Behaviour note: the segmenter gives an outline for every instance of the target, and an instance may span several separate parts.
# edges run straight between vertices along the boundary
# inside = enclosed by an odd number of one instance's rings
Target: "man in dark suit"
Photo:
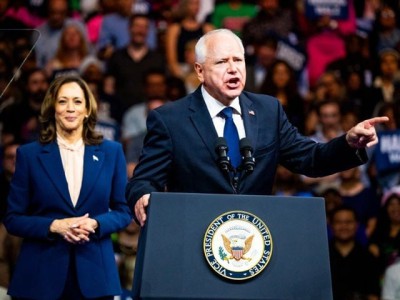
[[[143,226],[146,219],[146,212],[151,192],[158,191],[204,193],[229,193],[266,195],[271,193],[272,186],[277,165],[281,164],[291,171],[315,177],[327,175],[365,163],[367,158],[364,148],[377,143],[377,139],[374,124],[387,121],[387,117],[379,117],[361,122],[346,134],[325,144],[315,142],[300,135],[295,127],[291,125],[277,99],[269,96],[250,93],[243,91],[246,78],[244,50],[241,40],[229,30],[219,29],[207,33],[197,42],[195,69],[202,84],[196,91],[180,100],[163,106],[149,113],[147,121],[148,132],[140,161],[135,170],[133,177],[127,185],[126,195],[130,205],[134,210],[138,222]],[[239,139],[246,137],[251,143],[252,155],[255,159],[254,172],[246,172],[239,167],[227,172],[221,169],[217,159],[222,157],[215,150],[215,141],[224,135],[225,120],[221,115],[221,110],[227,107],[233,107],[233,119]],[[230,146],[227,154],[232,158],[234,147]]]

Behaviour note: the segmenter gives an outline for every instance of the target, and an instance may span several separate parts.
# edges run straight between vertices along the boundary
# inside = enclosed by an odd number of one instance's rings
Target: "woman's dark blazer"
[[[15,297],[39,299],[57,299],[63,291],[65,284],[69,265],[71,260],[76,263],[77,278],[81,291],[85,297],[97,297],[120,294],[121,288],[110,235],[127,226],[132,219],[124,194],[125,186],[127,181],[126,164],[121,144],[104,140],[101,144],[93,146],[85,145],[83,180],[79,197],[76,206],[72,204],[58,146],[55,142],[43,145],[37,142],[21,146],[17,151],[16,171],[11,183],[7,214],[4,222],[9,233],[24,238],[19,257],[8,292]],[[87,213],[98,222],[99,226],[95,234],[90,235],[90,241],[83,244],[74,245],[66,241],[59,235],[49,234],[49,226],[55,219],[59,219],[82,216]]]

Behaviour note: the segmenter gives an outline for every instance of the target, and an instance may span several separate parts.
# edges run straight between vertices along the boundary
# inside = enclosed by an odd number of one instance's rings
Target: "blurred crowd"
[[[194,91],[200,85],[192,65],[195,61],[194,48],[197,38],[214,28],[228,28],[240,36],[245,46],[247,71],[246,91],[272,95],[279,99],[292,123],[302,133],[320,142],[325,142],[342,134],[361,120],[380,115],[387,115],[391,121],[377,128],[381,143],[368,150],[370,159],[367,165],[322,178],[310,178],[292,173],[282,167],[277,172],[274,195],[306,197],[315,196],[325,197],[334,299],[400,299],[400,127],[400,1],[386,0],[309,1],[305,0],[163,0],[0,0],[0,141],[1,157],[0,193],[1,219],[5,211],[9,183],[14,171],[17,146],[37,139],[41,103],[51,80],[65,74],[78,74],[87,81],[97,99],[99,111],[97,128],[108,139],[119,141],[123,144],[127,161],[127,177],[131,176],[139,158],[146,130],[146,116],[149,111],[169,101],[174,101]],[[121,270],[121,279],[126,290],[131,288],[138,233],[137,224],[133,224],[114,237],[116,258]],[[0,286],[6,290],[20,242],[18,238],[9,235],[0,226]],[[329,3],[326,7],[318,8],[318,2]]]

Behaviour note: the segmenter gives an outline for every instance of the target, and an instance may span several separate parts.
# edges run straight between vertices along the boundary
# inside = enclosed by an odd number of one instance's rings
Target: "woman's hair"
[[[289,74],[289,78],[286,86],[284,89],[290,100],[295,96],[299,95],[298,90],[297,82],[295,73],[293,69],[286,60],[277,59],[272,65],[263,82],[260,88],[260,92],[264,94],[273,95],[271,96],[276,96],[278,92],[278,88],[274,81],[274,75],[278,66],[280,65],[284,65]]]
[[[68,41],[66,40],[66,36],[69,28],[73,28],[76,30],[80,37],[80,46],[79,51],[81,58],[84,58],[89,52],[88,43],[85,35],[79,25],[75,23],[69,23],[63,30],[60,39],[57,51],[55,55],[55,57],[61,61],[63,63],[65,63],[68,58],[67,59],[69,49],[68,48]]]
[[[41,113],[39,119],[41,126],[39,141],[44,144],[46,144],[56,140],[57,134],[56,130],[55,111],[55,106],[58,94],[62,86],[65,84],[74,82],[80,86],[83,92],[87,110],[87,116],[84,121],[82,137],[85,144],[90,145],[95,145],[101,143],[103,136],[99,133],[95,131],[95,129],[97,118],[97,103],[95,98],[90,89],[84,80],[77,76],[69,75],[67,76],[61,76],[56,78],[51,84],[46,94],[41,107]]]

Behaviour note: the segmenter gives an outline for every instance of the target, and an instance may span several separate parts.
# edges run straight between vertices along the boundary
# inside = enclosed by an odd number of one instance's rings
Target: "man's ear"
[[[196,62],[194,65],[194,68],[197,74],[197,76],[200,82],[202,83],[204,82],[204,78],[203,67],[201,64]]]

